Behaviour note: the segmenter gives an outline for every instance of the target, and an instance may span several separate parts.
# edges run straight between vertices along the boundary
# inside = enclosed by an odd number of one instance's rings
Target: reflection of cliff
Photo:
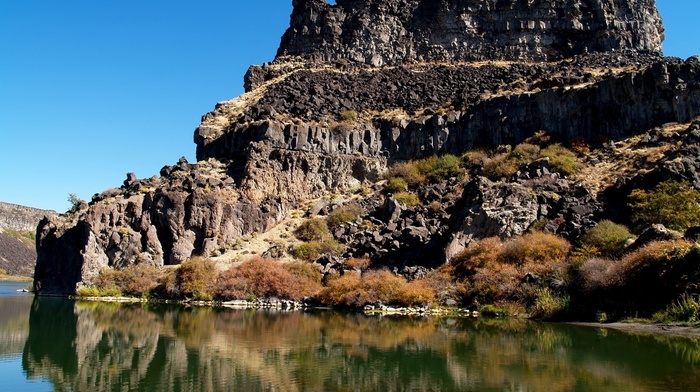
[[[21,354],[27,337],[28,329],[28,316],[27,309],[31,303],[32,298],[28,296],[21,297],[8,297],[0,298],[0,356]]]
[[[522,322],[507,323],[478,320],[443,320],[377,318],[328,312],[314,313],[270,313],[226,310],[83,303],[39,297],[32,308],[29,337],[24,352],[23,365],[29,376],[42,376],[51,380],[57,390],[89,391],[98,390],[191,391],[246,390],[504,390],[544,390],[559,391],[606,388],[644,391],[654,375],[683,375],[681,379],[688,383],[700,381],[700,372],[692,367],[697,358],[686,354],[697,349],[697,342],[680,339],[657,340],[612,332],[606,337],[593,330]]]

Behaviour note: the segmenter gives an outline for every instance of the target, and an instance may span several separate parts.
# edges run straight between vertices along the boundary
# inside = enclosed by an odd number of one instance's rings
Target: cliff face
[[[283,38],[277,56],[291,55],[303,57],[315,61],[347,60],[379,66],[432,61],[499,60],[554,60],[588,52],[604,52],[629,49],[660,54],[663,37],[663,27],[654,0],[587,0],[565,1],[537,0],[529,1],[475,0],[339,0],[336,5],[329,5],[325,0],[294,0],[290,26]]]
[[[43,217],[57,214],[54,211],[44,210],[13,204],[0,202],[0,229],[23,231],[35,231],[38,223]]]
[[[293,211],[318,198],[371,189],[391,163],[445,153],[460,154],[471,148],[519,143],[542,129],[557,139],[615,140],[671,122],[688,122],[700,114],[700,61],[660,58],[663,30],[653,1],[623,0],[557,2],[371,0],[339,1],[333,7],[320,0],[295,1],[290,28],[284,35],[276,62],[251,67],[245,78],[247,92],[239,98],[217,104],[194,133],[198,162],[163,167],[160,177],[139,180],[131,173],[121,187],[104,191],[69,215],[44,219],[37,230],[38,256],[35,285],[39,293],[72,293],[79,284],[89,284],[103,267],[121,268],[132,264],[175,265],[195,255],[214,256],[228,252],[245,236],[268,231]],[[550,173],[546,167],[536,167],[516,179],[526,185],[505,187],[485,181],[451,182],[423,190],[421,201],[443,205],[437,212],[421,207],[407,208],[380,191],[359,201],[367,215],[363,226],[332,233],[349,248],[345,256],[367,256],[393,267],[437,265],[469,243],[470,239],[491,235],[519,235],[537,220],[568,219],[566,224],[551,224],[551,230],[575,238],[604,211],[593,194]],[[509,218],[497,211],[513,207],[511,199],[522,205],[523,214]],[[328,212],[329,206],[309,209]]]

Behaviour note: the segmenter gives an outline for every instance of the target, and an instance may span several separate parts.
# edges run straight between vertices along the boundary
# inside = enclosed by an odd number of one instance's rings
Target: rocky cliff
[[[475,0],[402,0],[394,1],[372,0],[341,0],[332,5],[323,0],[294,0],[290,26],[283,37],[277,56],[291,55],[322,62],[346,60],[380,66],[419,62],[491,60],[555,60],[589,52],[604,52],[629,49],[660,54],[664,30],[654,0],[587,0],[565,1],[537,0],[529,1]]]
[[[251,67],[245,78],[247,92],[239,98],[217,104],[195,131],[198,163],[180,162],[162,169],[160,178],[140,179],[130,173],[122,186],[102,192],[68,215],[43,219],[38,230],[38,262],[34,282],[39,293],[73,293],[79,284],[89,284],[103,267],[121,268],[132,264],[175,265],[195,255],[218,256],[240,245],[240,239],[268,231],[299,208],[304,213],[327,213],[338,206],[334,198],[358,192],[363,215],[357,225],[336,230],[333,236],[348,246],[344,257],[366,256],[383,265],[415,272],[418,267],[438,265],[477,237],[518,235],[538,220],[550,221],[550,230],[575,239],[607,211],[595,192],[549,170],[547,163],[521,169],[509,185],[478,178],[453,178],[420,190],[421,205],[409,208],[381,190],[382,173],[393,163],[445,153],[460,154],[473,148],[513,145],[544,131],[556,141],[586,140],[593,144],[618,140],[673,122],[687,123],[700,114],[700,62],[695,57],[686,61],[659,56],[663,30],[653,0],[550,2],[366,0],[340,1],[334,6],[319,0],[297,1],[275,62]],[[332,201],[321,205],[313,201],[322,197]],[[325,259],[325,272],[336,260]]]
[[[46,216],[54,216],[56,212],[0,202],[0,268],[5,270],[9,275],[32,276],[34,271],[37,257],[34,236],[38,223]]]
[[[28,231],[34,232],[40,220],[46,216],[51,216],[56,214],[56,211],[38,209],[9,203],[0,202],[0,228],[5,230]]]

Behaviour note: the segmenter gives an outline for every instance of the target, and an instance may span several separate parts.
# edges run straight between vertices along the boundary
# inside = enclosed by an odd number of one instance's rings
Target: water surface
[[[700,342],[696,338],[636,334],[595,328],[510,320],[381,317],[323,311],[290,313],[152,305],[124,305],[14,296],[0,298],[0,376],[8,390],[116,391],[421,391],[692,391],[700,389]]]

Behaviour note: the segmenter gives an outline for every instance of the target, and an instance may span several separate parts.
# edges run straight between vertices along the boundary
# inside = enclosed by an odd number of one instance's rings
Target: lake
[[[15,292],[28,284],[0,282],[0,391],[435,391],[692,391],[700,389],[700,338],[639,334],[589,327],[511,320],[369,316],[328,311],[288,312],[200,308],[154,304],[119,304],[76,301],[59,298],[35,298]]]

